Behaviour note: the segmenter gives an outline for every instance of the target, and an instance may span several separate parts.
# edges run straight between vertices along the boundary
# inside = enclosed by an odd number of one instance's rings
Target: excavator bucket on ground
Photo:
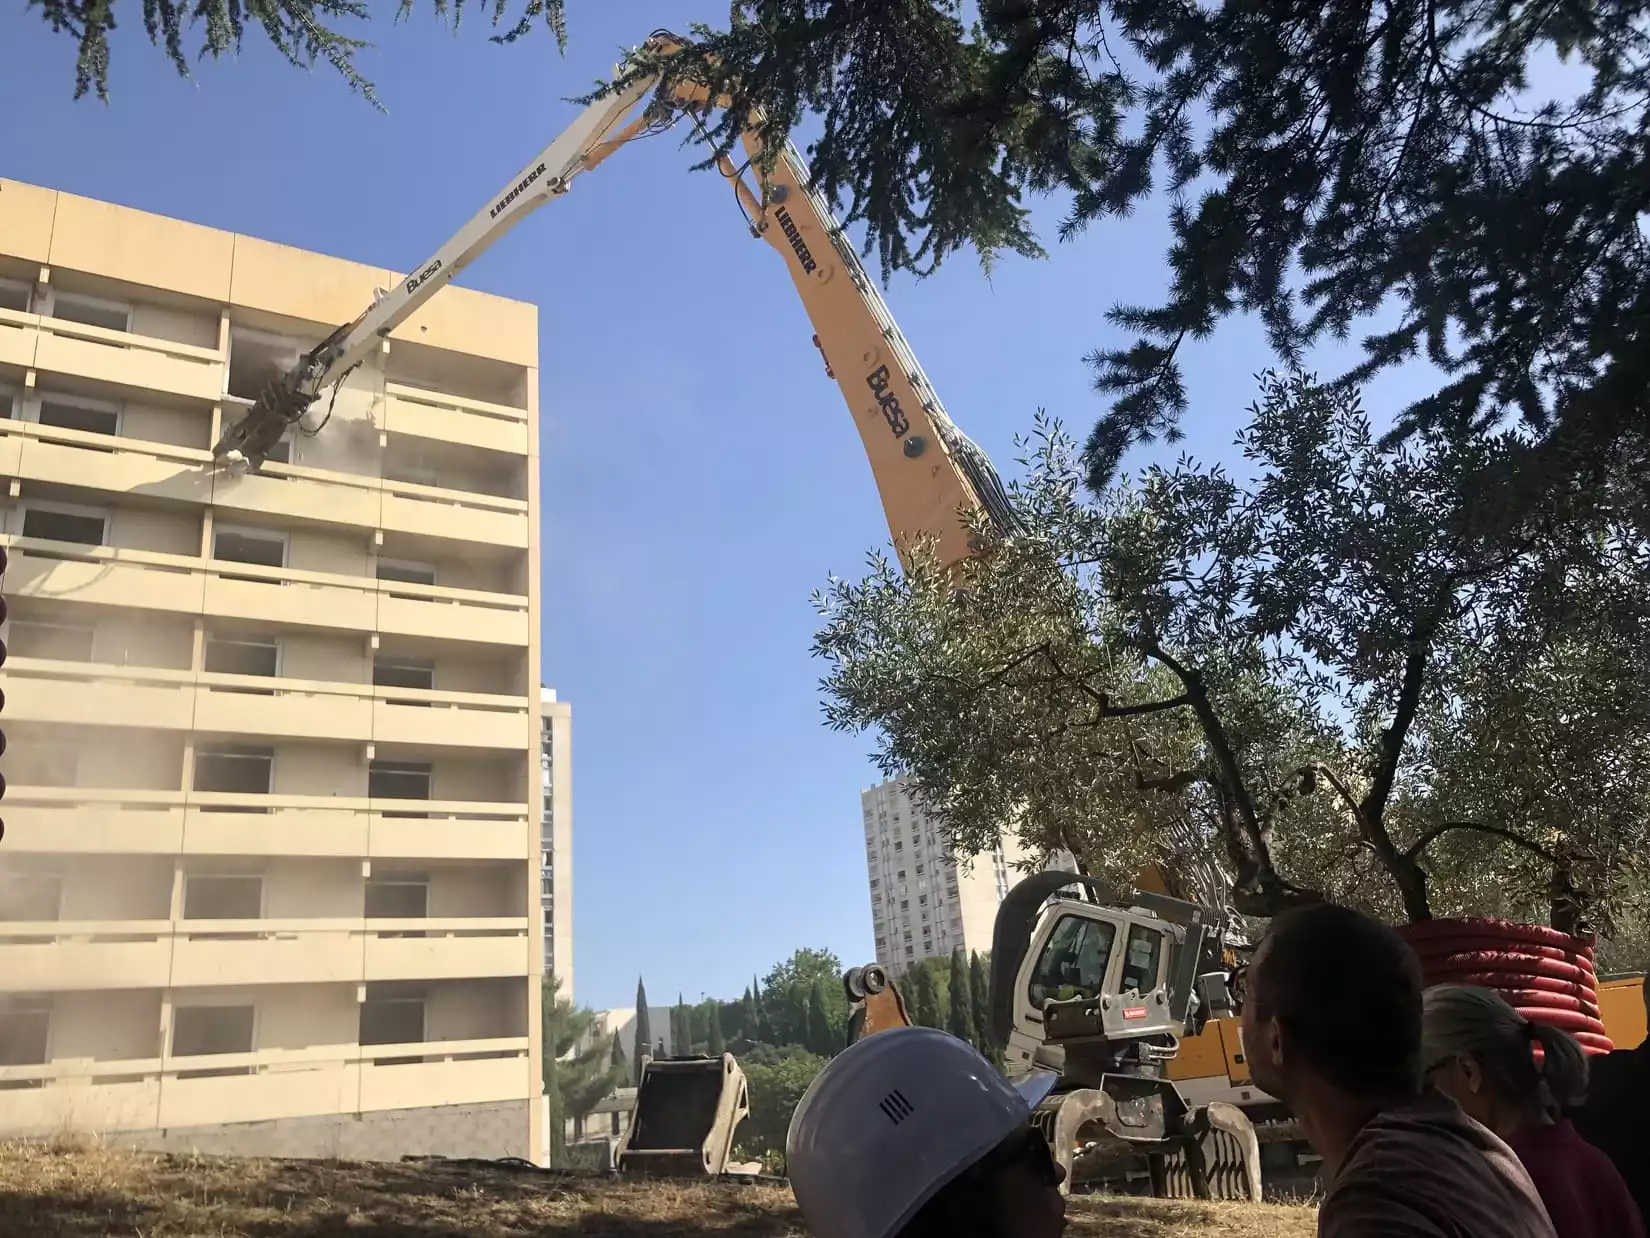
[[[716,1177],[728,1171],[737,1127],[750,1113],[745,1075],[731,1053],[716,1057],[656,1059],[645,1062],[628,1130],[617,1148],[614,1165],[621,1174],[657,1177]]]

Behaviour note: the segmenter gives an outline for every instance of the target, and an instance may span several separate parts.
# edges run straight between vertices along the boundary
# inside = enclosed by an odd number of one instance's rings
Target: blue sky
[[[809,594],[833,572],[852,575],[888,533],[848,412],[820,364],[807,320],[775,253],[749,237],[728,191],[669,136],[626,150],[503,239],[460,282],[541,306],[545,677],[574,707],[576,997],[597,1007],[629,1004],[640,972],[654,1001],[738,993],[750,977],[800,945],[830,947],[850,963],[870,958],[872,943],[857,793],[875,779],[867,738],[832,735],[821,724]],[[205,62],[187,82],[143,38],[137,0],[122,0],[109,105],[72,99],[74,46],[20,6],[0,7],[0,72],[14,121],[0,130],[0,174],[397,270],[423,259],[577,113],[569,102],[652,29],[726,17],[721,0],[569,0],[572,45],[563,59],[546,33],[508,48],[490,44],[478,11],[455,37],[424,9],[398,26],[382,20],[361,63],[390,112],[378,114],[324,67],[308,74],[287,66],[253,33],[238,61]],[[887,298],[954,417],[1005,469],[1039,406],[1083,432],[1101,407],[1081,356],[1116,339],[1102,315],[1117,300],[1153,300],[1164,286],[1165,219],[1156,208],[1055,249],[1053,262],[1004,261],[989,283],[967,257],[928,280],[895,279]],[[1190,357],[1188,448],[1201,457],[1228,457],[1231,430],[1268,355],[1256,326],[1235,321]],[[1377,385],[1369,405],[1415,392],[1399,377]]]

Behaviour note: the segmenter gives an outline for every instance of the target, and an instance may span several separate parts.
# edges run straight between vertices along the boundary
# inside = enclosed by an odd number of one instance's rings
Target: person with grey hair
[[[1533,1181],[1559,1238],[1646,1238],[1639,1210],[1611,1159],[1578,1135],[1567,1116],[1583,1102],[1588,1088],[1588,1061],[1576,1040],[1562,1030],[1527,1019],[1491,989],[1442,984],[1425,990],[1422,1001],[1422,1051],[1427,1080],[1512,1148]]]
[[[1646,1219],[1650,1224],[1650,1135],[1645,1128],[1650,1109],[1650,1037],[1634,1048],[1620,1048],[1591,1062],[1592,1083],[1586,1103],[1572,1116],[1579,1134],[1610,1156]],[[1647,1026],[1650,1026],[1650,975],[1645,976],[1643,991]]]

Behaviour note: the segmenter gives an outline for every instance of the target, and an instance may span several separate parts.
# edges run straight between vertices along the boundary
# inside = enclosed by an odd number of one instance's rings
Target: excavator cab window
[[[1136,924],[1130,927],[1127,939],[1120,991],[1146,994],[1157,988],[1165,936],[1159,931],[1144,925]]]
[[[1049,1000],[1067,1000],[1077,997],[1098,997],[1103,991],[1108,967],[1116,938],[1116,927],[1112,922],[1070,914],[1058,921],[1043,948],[1029,983],[1028,997],[1034,1009],[1041,1010]]]

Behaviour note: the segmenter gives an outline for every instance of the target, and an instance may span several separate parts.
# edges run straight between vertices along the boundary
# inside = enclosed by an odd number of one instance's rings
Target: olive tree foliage
[[[1032,535],[1003,540],[981,525],[982,552],[951,575],[920,551],[906,573],[880,555],[863,581],[834,580],[818,599],[827,722],[840,730],[875,729],[883,770],[911,775],[954,846],[976,852],[1010,822],[1034,852],[1065,846],[1096,873],[1127,882],[1153,861],[1201,894],[1198,866],[1224,872],[1235,911],[1261,915],[1324,896],[1414,920],[1511,899],[1566,925],[1605,915],[1644,886],[1630,869],[1650,848],[1650,721],[1644,703],[1650,668],[1630,634],[1650,619],[1650,560],[1643,545],[1603,522],[1538,521],[1513,544],[1476,523],[1477,488],[1523,446],[1512,433],[1435,426],[1394,444],[1378,440],[1354,392],[1292,372],[1266,375],[1238,441],[1251,479],[1184,459],[1085,498],[1086,470],[1074,439],[1041,419],[1012,497]]]
[[[191,53],[198,59],[238,54],[249,26],[260,32],[292,66],[308,69],[323,61],[342,76],[353,91],[381,108],[372,85],[355,66],[355,55],[371,44],[339,28],[338,24],[371,20],[372,8],[365,0],[148,0],[128,0],[122,15],[141,11],[144,29],[151,43],[161,47],[179,74],[188,78]],[[70,36],[77,44],[74,97],[78,100],[90,93],[109,102],[110,34],[116,27],[115,0],[25,0],[26,10],[37,9],[52,31]],[[511,0],[432,0],[436,17],[457,27],[468,9],[481,8],[494,28],[505,27],[492,41],[509,44],[543,24],[563,48],[566,41],[565,0],[525,0],[520,13],[510,21]],[[414,0],[397,0],[396,19],[408,18],[415,6]]]

